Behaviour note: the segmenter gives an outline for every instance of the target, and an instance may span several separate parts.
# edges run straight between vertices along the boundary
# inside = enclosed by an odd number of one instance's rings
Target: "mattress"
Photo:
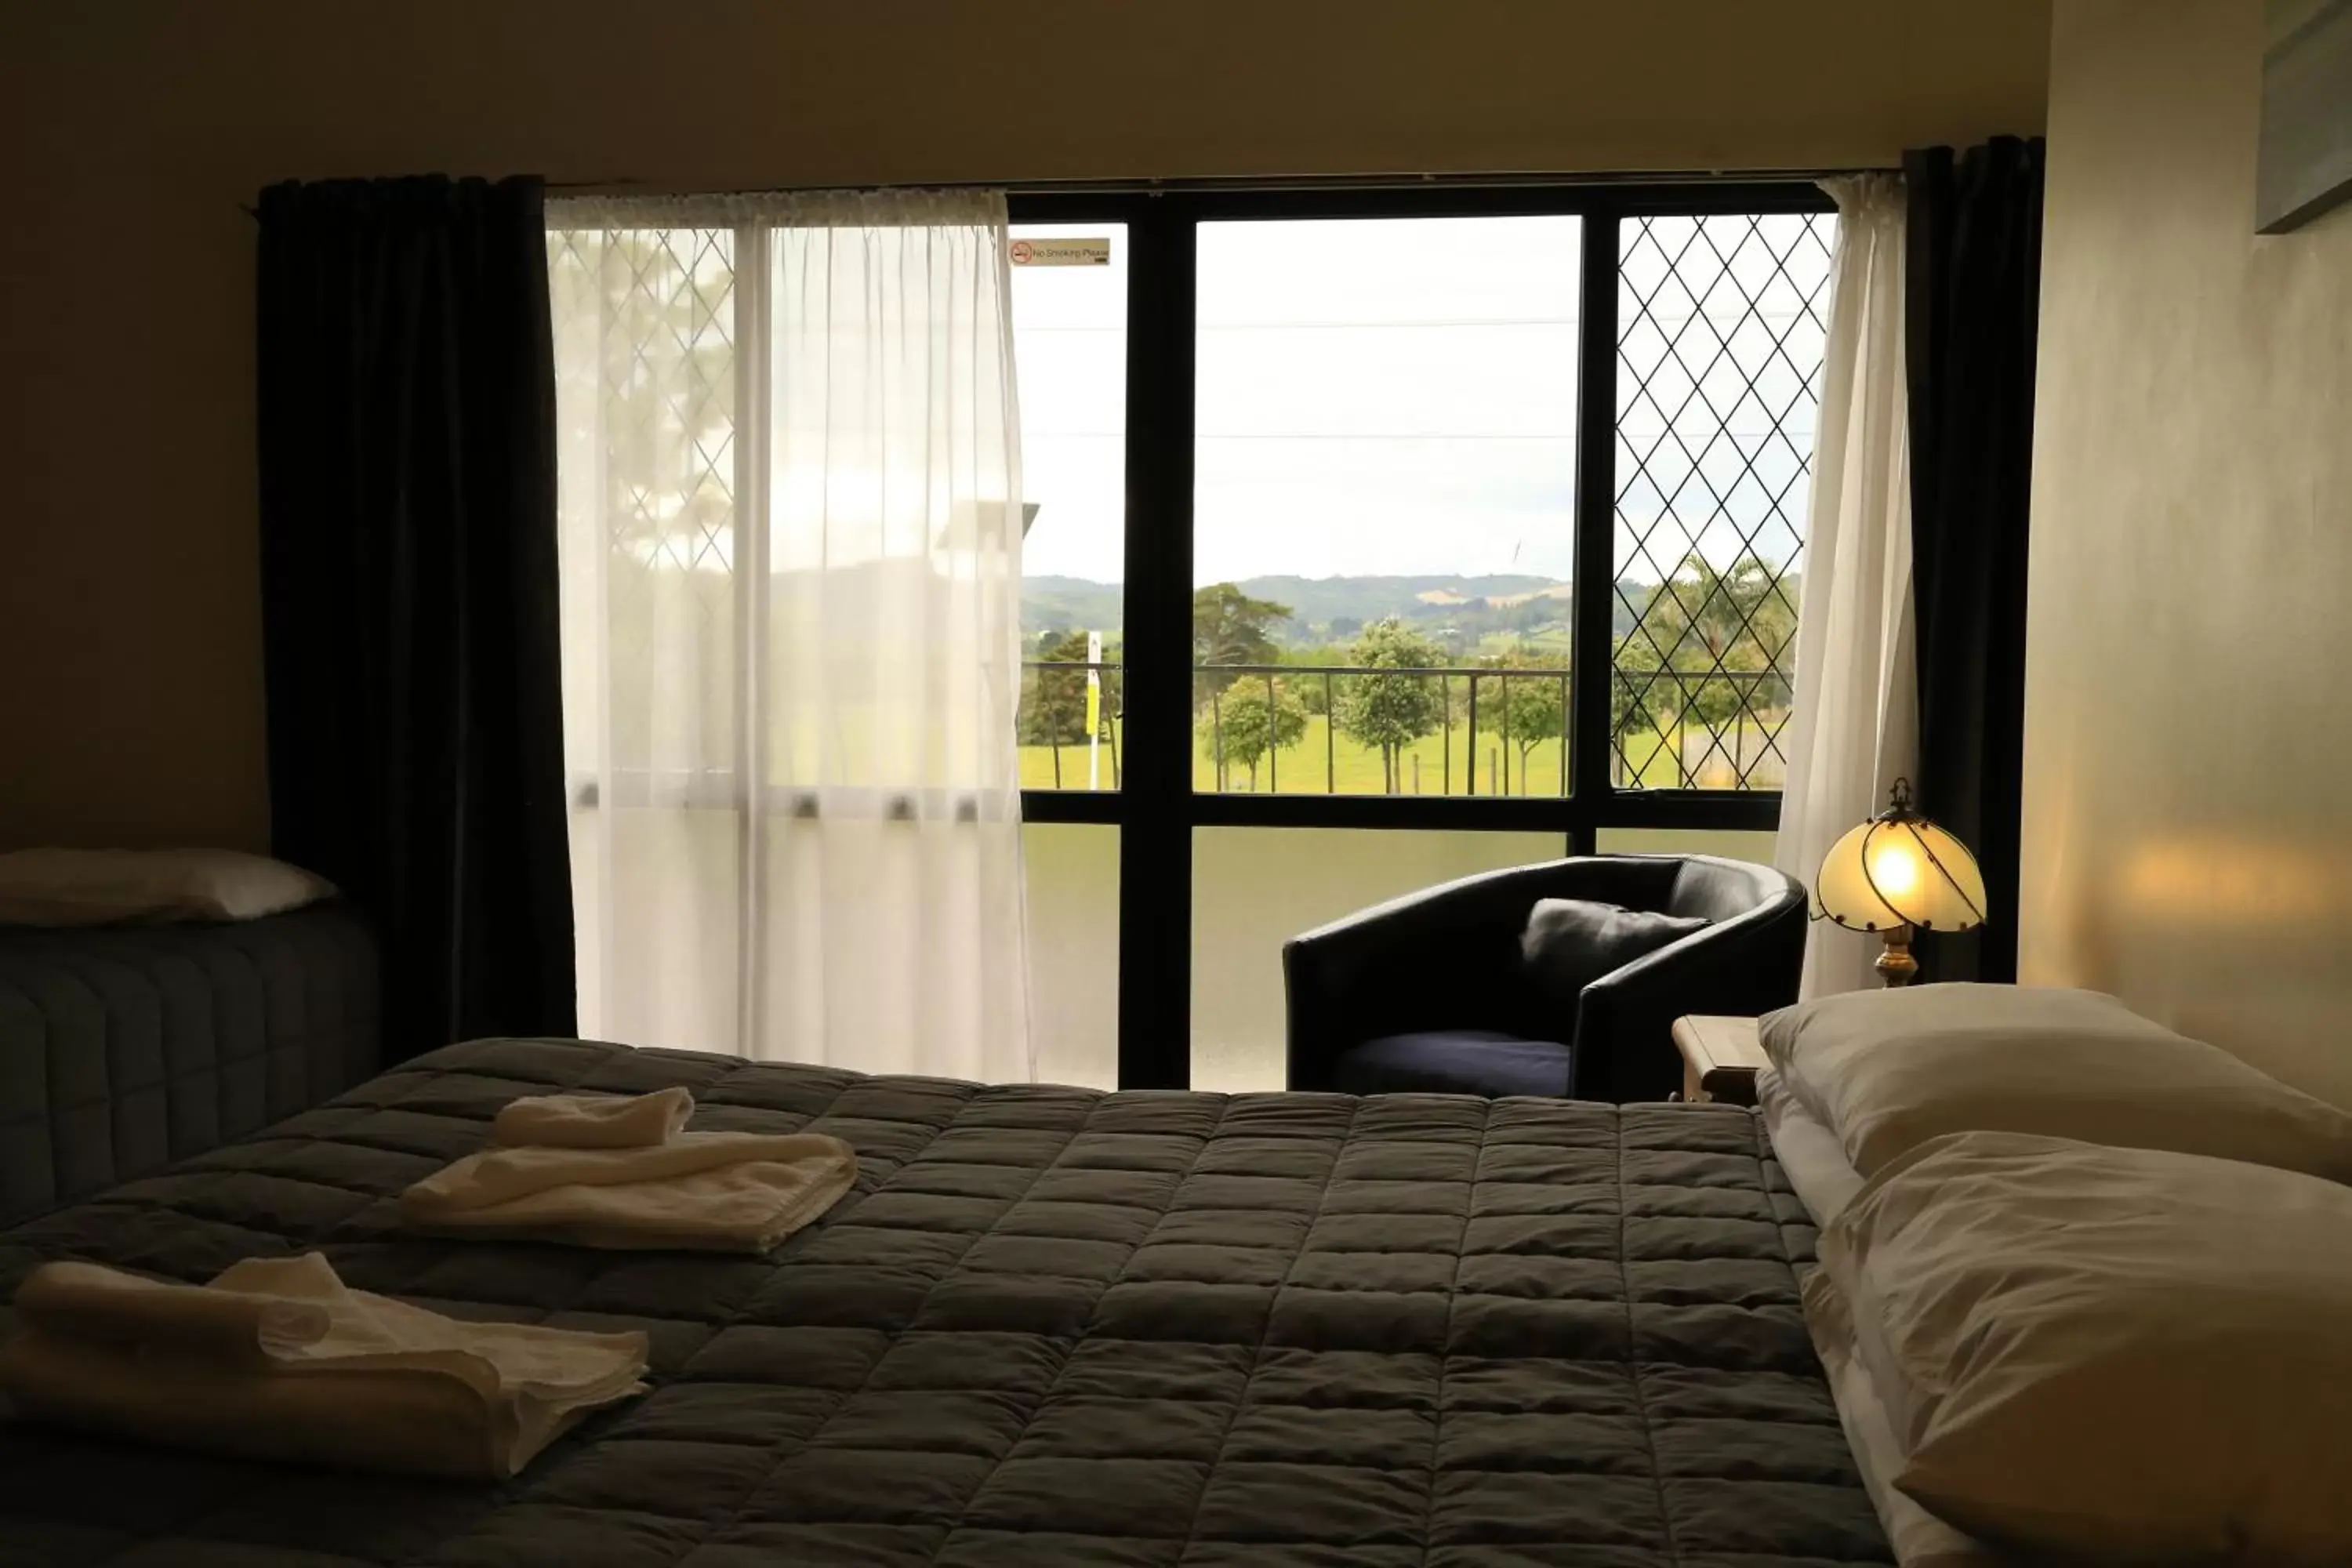
[[[1892,1409],[1879,1394],[1857,1343],[1850,1304],[1823,1272],[1813,1286],[1823,1298],[1823,1309],[1811,1319],[1816,1346],[1827,1372],[1859,1469],[1901,1568],[2009,1568],[2009,1560],[1938,1519],[1895,1485],[1906,1462]]]
[[[0,1236],[0,1292],[41,1259],[75,1255],[194,1281],[244,1256],[321,1247],[349,1283],[458,1314],[650,1333],[653,1391],[595,1417],[501,1487],[414,1482],[204,1458],[0,1424],[0,1534],[17,1562],[471,1568],[531,1563],[751,1568],[754,1564],[1360,1564],[1395,1568],[1790,1568],[1891,1562],[1801,1314],[1797,1285],[1813,1235],[1749,1110],[1447,1097],[1129,1093],[880,1077],[572,1041],[500,1040],[442,1049],[257,1135]],[[640,1091],[677,1082],[695,1091],[698,1128],[832,1132],[859,1151],[856,1187],[821,1221],[763,1259],[425,1238],[401,1231],[391,1198],[408,1182],[479,1145],[495,1109],[517,1094],[563,1088]]]
[[[332,901],[263,919],[234,923],[53,930],[0,926],[0,1226],[81,1198],[246,1135],[356,1084],[380,1067],[376,947],[362,922],[343,904]]]
[[[1759,1074],[1757,1100],[1774,1153],[1797,1196],[1816,1227],[1829,1225],[1859,1193],[1864,1179],[1850,1162],[1835,1132],[1807,1108],[1774,1068],[1766,1068]]]
[[[1879,1394],[1855,1346],[1850,1306],[1823,1275],[1813,1286],[1834,1303],[1834,1310],[1816,1314],[1808,1326],[1822,1361],[1860,1475],[1902,1568],[1999,1568],[2002,1559],[1929,1513],[1893,1484],[1904,1463],[1892,1411]],[[1759,1076],[1758,1103],[1776,1159],[1815,1226],[1827,1226],[1851,1204],[1865,1184],[1828,1124],[1813,1115],[1776,1070],[1767,1067]]]

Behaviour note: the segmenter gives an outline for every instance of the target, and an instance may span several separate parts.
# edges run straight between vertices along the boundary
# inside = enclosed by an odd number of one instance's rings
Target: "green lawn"
[[[1377,751],[1330,732],[1326,717],[1310,714],[1302,741],[1260,761],[1255,780],[1246,767],[1231,766],[1225,788],[1232,793],[1326,794],[1336,794],[1377,795],[1383,793],[1382,761]],[[1476,736],[1475,794],[1557,796],[1562,793],[1562,744],[1557,739],[1539,743],[1523,761],[1518,747],[1488,731]],[[1403,753],[1399,792],[1433,795],[1473,794],[1471,738],[1465,726],[1458,723],[1444,734],[1425,736]],[[1060,747],[1060,777],[1056,782],[1054,747],[1021,747],[1021,778],[1024,788],[1087,787],[1087,749],[1083,744]],[[1674,744],[1660,746],[1654,732],[1629,731],[1623,746],[1629,759],[1643,763],[1643,787],[1677,787]],[[1196,742],[1193,751],[1194,790],[1212,793],[1218,788],[1212,763]],[[1102,788],[1113,787],[1113,745],[1104,744],[1101,760]]]

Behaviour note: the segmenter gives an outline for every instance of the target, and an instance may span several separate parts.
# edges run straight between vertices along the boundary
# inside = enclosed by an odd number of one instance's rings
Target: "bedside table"
[[[1685,1102],[1711,1101],[1746,1106],[1757,1104],[1756,1074],[1769,1063],[1759,1044],[1756,1017],[1692,1015],[1676,1019],[1671,1033],[1685,1065],[1684,1089],[1679,1098]]]

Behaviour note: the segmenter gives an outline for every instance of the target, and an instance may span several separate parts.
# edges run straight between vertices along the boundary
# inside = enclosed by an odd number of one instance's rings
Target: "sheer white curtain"
[[[1916,725],[1905,340],[1905,195],[1899,175],[1868,174],[1823,181],[1841,213],[1811,484],[1789,757],[1775,861],[1811,885],[1824,854],[1843,832],[1884,806],[1891,783],[1916,764]],[[1874,939],[1816,921],[1810,932],[1801,987],[1806,997],[1875,985]]]
[[[558,374],[565,718],[583,1032],[643,1044],[1000,1081],[1033,1077],[1013,715],[1018,694],[1021,468],[1001,194],[872,193],[837,195],[551,201],[549,247]]]

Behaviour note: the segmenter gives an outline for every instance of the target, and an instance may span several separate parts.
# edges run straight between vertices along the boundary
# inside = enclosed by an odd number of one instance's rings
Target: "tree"
[[[1290,689],[1294,690],[1310,716],[1328,716],[1329,698],[1336,693],[1337,679],[1327,674],[1330,667],[1346,665],[1349,660],[1349,651],[1345,644],[1328,643],[1313,646],[1295,646],[1282,648],[1279,662],[1301,668],[1301,675],[1285,679]]]
[[[1724,725],[1741,714],[1785,707],[1788,700],[1786,672],[1798,619],[1794,602],[1770,566],[1753,553],[1744,553],[1720,570],[1695,549],[1652,594],[1619,648],[1618,668],[1628,668],[1627,652],[1638,649],[1651,668],[1672,673],[1651,684],[1653,715],[1662,731],[1678,717],[1694,716],[1710,726]]]
[[[1225,692],[1196,722],[1202,751],[1217,767],[1219,789],[1223,788],[1226,769],[1236,762],[1249,769],[1251,791],[1256,788],[1258,762],[1271,751],[1297,743],[1304,734],[1308,718],[1305,706],[1283,680],[1273,680],[1271,700],[1266,681],[1252,677]]]
[[[1444,649],[1392,617],[1370,624],[1351,646],[1350,662],[1371,672],[1346,678],[1337,691],[1335,721],[1342,733],[1382,753],[1385,791],[1393,795],[1400,789],[1402,752],[1415,741],[1438,730],[1444,720],[1445,703],[1443,678],[1422,673],[1444,666]]]
[[[1197,589],[1193,600],[1193,660],[1196,668],[1275,663],[1279,651],[1270,634],[1273,626],[1292,617],[1292,607],[1274,601],[1253,599],[1230,582]],[[1223,674],[1196,684],[1196,702],[1232,685],[1235,677]]]
[[[1627,731],[1638,729],[1662,730],[1670,725],[1676,705],[1673,679],[1662,676],[1656,652],[1643,637],[1621,637],[1614,649],[1611,706],[1612,732],[1621,737]]]
[[[1501,737],[1517,748],[1522,794],[1529,760],[1536,748],[1547,742],[1556,743],[1565,735],[1569,715],[1563,675],[1569,666],[1564,658],[1520,650],[1499,657],[1494,663],[1496,669],[1545,672],[1520,679],[1478,678],[1477,729]]]
[[[1024,745],[1078,744],[1089,740],[1086,726],[1087,634],[1080,630],[1045,643],[1036,656],[1041,663],[1076,666],[1066,670],[1040,668],[1028,671],[1028,685],[1017,715],[1017,739]],[[1107,717],[1116,711],[1116,672],[1106,668],[1102,674],[1102,713]],[[1105,664],[1110,662],[1107,647]]]
[[[1644,775],[1675,726],[1682,700],[1676,677],[1661,669],[1657,650],[1643,637],[1633,636],[1619,638],[1613,650],[1611,702],[1611,742],[1617,753],[1618,784],[1637,784]],[[1639,731],[1654,731],[1649,742],[1628,744],[1628,737]]]

